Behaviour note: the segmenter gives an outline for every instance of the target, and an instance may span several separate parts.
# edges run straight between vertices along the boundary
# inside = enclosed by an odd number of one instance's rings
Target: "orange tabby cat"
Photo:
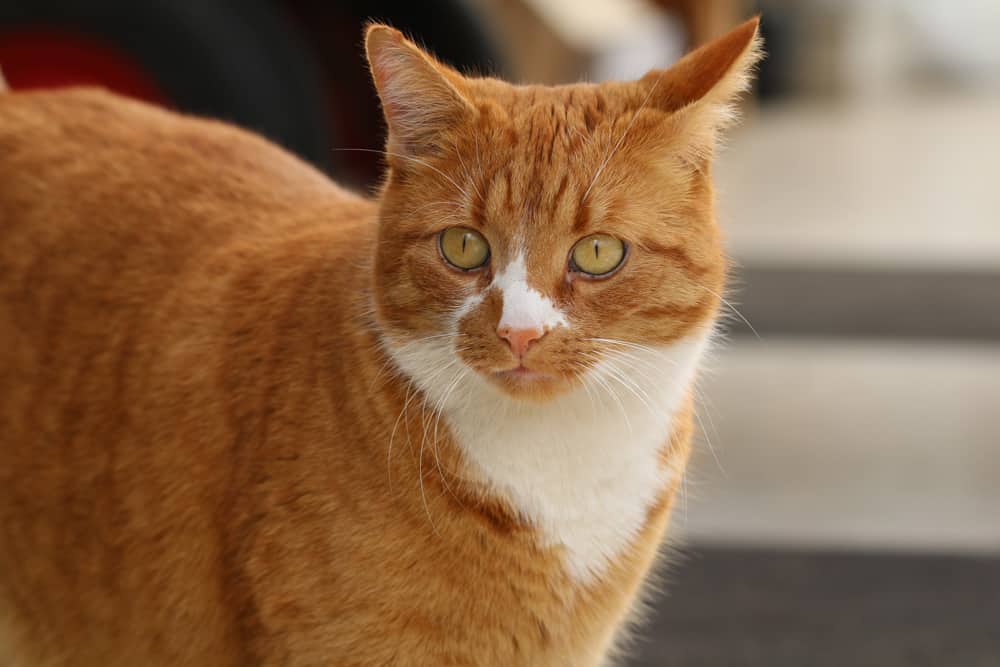
[[[281,150],[243,131],[88,90],[0,95],[0,665],[596,665],[607,659],[654,559],[689,452],[692,380],[715,323],[726,268],[714,217],[710,164],[716,138],[759,53],[756,19],[639,82],[540,87],[465,77],[434,61],[393,29],[374,25],[367,32],[367,53],[389,127],[386,180],[374,201],[351,194]]]

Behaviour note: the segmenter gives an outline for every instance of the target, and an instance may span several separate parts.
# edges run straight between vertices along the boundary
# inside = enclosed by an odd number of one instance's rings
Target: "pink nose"
[[[513,328],[508,325],[505,325],[498,328],[497,332],[500,337],[506,339],[512,352],[519,358],[523,357],[532,343],[540,339],[546,333],[542,330],[537,328]]]

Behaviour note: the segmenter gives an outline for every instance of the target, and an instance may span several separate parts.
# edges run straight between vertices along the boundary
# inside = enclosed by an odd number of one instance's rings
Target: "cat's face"
[[[494,80],[466,79],[432,61],[387,28],[374,28],[369,34],[369,53],[390,127],[389,176],[383,190],[376,272],[376,305],[379,319],[395,352],[434,350],[437,366],[463,366],[511,396],[540,400],[576,389],[591,370],[608,360],[635,358],[706,331],[716,317],[726,266],[713,214],[709,161],[723,103],[708,102],[703,110],[676,96],[684,92],[662,72],[638,82],[551,88],[511,86]],[[753,45],[751,31],[716,75],[721,80]]]

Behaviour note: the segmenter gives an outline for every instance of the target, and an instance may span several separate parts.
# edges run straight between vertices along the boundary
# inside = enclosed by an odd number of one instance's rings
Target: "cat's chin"
[[[510,396],[520,399],[539,401],[544,401],[555,397],[569,390],[569,383],[563,378],[556,375],[535,370],[522,366],[511,369],[490,373],[490,379]]]

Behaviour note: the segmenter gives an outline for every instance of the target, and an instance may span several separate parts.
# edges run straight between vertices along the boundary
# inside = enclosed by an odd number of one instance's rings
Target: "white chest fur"
[[[512,399],[471,370],[459,368],[449,345],[431,341],[406,348],[406,353],[394,353],[397,362],[428,396],[428,404],[443,407],[443,415],[469,462],[537,528],[547,544],[562,546],[568,570],[577,581],[588,582],[600,576],[643,527],[648,510],[671,476],[659,463],[659,453],[670,436],[673,417],[688,389],[707,339],[707,335],[658,350],[625,349],[617,359],[608,359],[590,372],[586,388],[541,404]],[[450,366],[453,377],[445,379],[439,369]]]

